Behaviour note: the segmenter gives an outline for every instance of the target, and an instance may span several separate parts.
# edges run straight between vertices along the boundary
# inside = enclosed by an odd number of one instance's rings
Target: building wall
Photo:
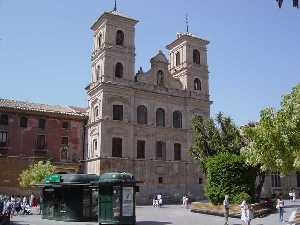
[[[4,156],[39,157],[37,156],[51,158],[54,162],[61,161],[60,153],[62,145],[61,143],[62,137],[68,137],[69,146],[68,155],[69,161],[77,161],[83,159],[83,153],[84,141],[83,137],[84,133],[84,121],[72,120],[65,118],[59,118],[51,117],[48,115],[43,114],[35,115],[19,112],[10,112],[0,111],[0,114],[7,114],[9,117],[9,121],[8,125],[0,125],[0,131],[8,131],[8,144],[4,147],[0,147],[0,152],[4,153]],[[46,147],[37,152],[36,142],[38,135],[46,135]],[[28,120],[27,127],[25,128],[20,127],[20,120],[21,116],[25,116]],[[45,129],[38,128],[38,123],[39,119],[46,119],[46,125]],[[63,122],[69,122],[70,126],[68,129],[62,128]]]
[[[25,194],[34,191],[34,189],[29,189],[27,190],[20,188],[18,178],[22,171],[34,162],[42,160],[51,160],[57,167],[57,172],[62,172],[77,173],[82,169],[79,161],[83,159],[84,149],[84,139],[85,119],[80,120],[67,117],[55,117],[45,113],[34,113],[24,112],[21,110],[8,110],[0,109],[0,115],[5,114],[9,116],[8,125],[0,125],[0,131],[7,131],[8,133],[7,146],[0,146],[0,193],[21,194]],[[61,151],[63,146],[61,142],[62,137],[68,137],[68,160],[61,159]],[[43,149],[37,149],[36,144],[37,135],[46,135],[46,147]],[[45,129],[38,128],[38,120],[42,118],[47,120]],[[25,117],[28,119],[26,128],[20,127],[20,117]],[[62,126],[65,121],[69,121],[69,128],[66,129]]]

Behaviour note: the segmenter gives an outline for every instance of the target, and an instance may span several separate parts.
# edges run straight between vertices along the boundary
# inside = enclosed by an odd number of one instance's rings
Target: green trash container
[[[110,173],[106,173],[101,175],[98,182],[99,192],[98,197],[99,211],[98,216],[98,220],[99,224],[113,224],[132,225],[136,224],[136,217],[135,210],[136,206],[135,201],[135,194],[137,189],[136,182],[134,178],[131,174],[127,173],[121,173],[114,172]]]

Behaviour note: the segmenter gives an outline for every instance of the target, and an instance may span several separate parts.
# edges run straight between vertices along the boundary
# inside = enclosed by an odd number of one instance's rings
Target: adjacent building
[[[54,106],[4,99],[0,99],[0,192],[9,193],[16,193],[23,192],[19,188],[17,179],[22,170],[35,161],[46,160],[52,160],[57,167],[57,172],[77,172],[81,169],[80,162],[84,157],[85,135],[85,127],[87,120],[86,109],[76,107],[60,106]]]

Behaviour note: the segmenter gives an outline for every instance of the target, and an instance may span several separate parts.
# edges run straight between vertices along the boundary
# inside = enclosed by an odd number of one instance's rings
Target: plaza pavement
[[[182,208],[181,206],[175,205],[167,205],[160,208],[154,208],[151,206],[137,206],[137,225],[224,225],[224,218],[222,217],[200,214],[196,213],[192,213],[187,209]],[[12,224],[15,225],[63,225],[96,225],[96,222],[76,222],[78,223],[70,222],[63,222],[46,220],[42,220],[40,216],[36,215],[29,216],[17,216],[12,219]],[[257,218],[252,221],[250,225],[273,225],[280,224],[278,218],[278,214],[272,214],[264,218]],[[293,204],[290,204],[285,200],[286,206],[284,218],[287,220],[293,210],[300,207],[300,200]],[[238,219],[229,219],[230,225],[241,225],[241,221]]]

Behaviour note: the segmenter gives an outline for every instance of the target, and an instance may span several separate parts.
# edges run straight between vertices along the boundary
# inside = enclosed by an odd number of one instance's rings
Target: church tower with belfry
[[[179,201],[179,197],[188,193],[194,198],[203,198],[203,190],[202,183],[203,175],[197,163],[192,160],[188,152],[192,142],[192,119],[195,114],[208,118],[210,114],[210,106],[208,81],[207,48],[208,41],[201,39],[187,32],[177,34],[176,40],[167,46],[169,53],[169,58],[160,49],[150,60],[150,69],[135,71],[135,26],[138,21],[119,12],[115,6],[114,10],[102,14],[91,27],[93,34],[93,45],[91,59],[91,80],[87,88],[89,120],[87,126],[87,150],[85,154],[85,173],[100,174],[107,172],[116,172],[125,171],[133,174],[137,180],[142,182],[140,186],[140,191],[137,195],[137,203],[150,203],[154,194],[160,193],[167,196],[170,201]]]

